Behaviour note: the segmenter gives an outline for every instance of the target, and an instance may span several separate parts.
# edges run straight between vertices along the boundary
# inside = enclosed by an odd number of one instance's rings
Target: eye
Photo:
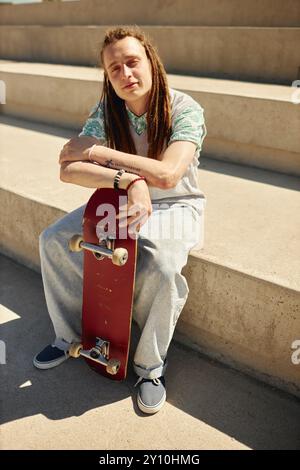
[[[131,60],[127,62],[127,66],[129,67],[133,67],[138,64],[139,60],[137,59],[131,59]],[[120,70],[120,66],[118,65],[116,66],[115,66],[111,69],[111,73],[114,73]]]

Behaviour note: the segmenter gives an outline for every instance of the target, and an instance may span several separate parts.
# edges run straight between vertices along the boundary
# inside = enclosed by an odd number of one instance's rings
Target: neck
[[[126,100],[126,105],[130,111],[134,113],[137,116],[141,116],[147,112],[148,106],[148,96],[144,97],[140,100],[132,102],[127,102]]]

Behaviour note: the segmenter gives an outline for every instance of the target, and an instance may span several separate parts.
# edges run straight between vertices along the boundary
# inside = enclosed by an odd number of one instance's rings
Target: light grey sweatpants
[[[203,232],[205,200],[200,198],[197,202],[198,210],[182,203],[160,204],[153,203],[153,213],[140,230],[138,241],[138,253],[133,316],[142,331],[134,357],[134,371],[140,376],[153,379],[162,376],[165,372],[167,351],[173,335],[176,323],[188,296],[189,289],[186,280],[181,271],[187,260],[190,249],[196,245],[200,247],[203,243]],[[67,348],[69,343],[80,340],[81,334],[82,285],[83,267],[83,252],[69,252],[68,241],[74,233],[82,233],[82,219],[85,205],[65,216],[44,230],[40,236],[40,252],[42,276],[48,311],[53,324],[56,336],[55,344]]]

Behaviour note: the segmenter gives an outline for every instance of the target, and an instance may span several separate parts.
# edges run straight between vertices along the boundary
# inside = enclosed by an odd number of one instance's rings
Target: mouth
[[[122,88],[126,89],[130,89],[135,87],[136,84],[137,86],[138,82],[134,82],[129,84],[126,86]]]

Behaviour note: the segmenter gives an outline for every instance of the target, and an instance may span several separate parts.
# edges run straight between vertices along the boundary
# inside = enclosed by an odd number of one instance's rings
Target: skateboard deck
[[[126,377],[130,340],[137,251],[137,240],[128,235],[128,228],[120,228],[115,216],[119,211],[119,207],[127,201],[127,191],[107,188],[102,188],[95,191],[88,202],[83,216],[83,236],[77,235],[70,240],[69,246],[72,251],[84,251],[83,274],[82,332],[82,343],[71,346],[70,355],[74,357],[83,356],[91,367],[101,374],[114,380],[122,380]]]

